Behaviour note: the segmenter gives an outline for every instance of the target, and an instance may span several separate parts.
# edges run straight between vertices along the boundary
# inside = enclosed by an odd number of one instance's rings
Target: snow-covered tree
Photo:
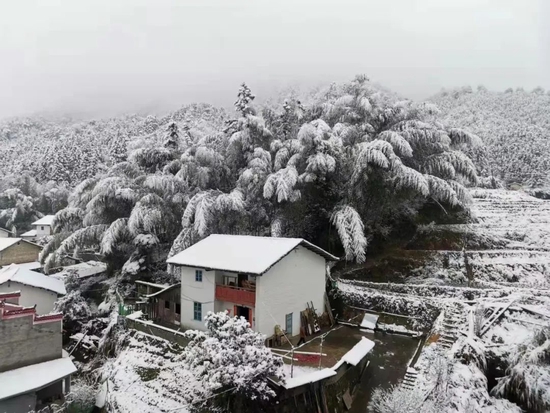
[[[269,378],[283,379],[282,361],[265,346],[265,337],[251,329],[249,323],[242,317],[231,317],[226,312],[208,313],[205,318],[206,332],[192,331],[186,333],[190,341],[182,355],[178,357],[173,368],[174,375],[186,377],[183,388],[177,389],[189,403],[191,411],[218,411],[222,412],[249,411],[261,412],[271,402],[276,393],[269,385]]]
[[[536,332],[532,340],[520,346],[511,353],[508,359],[509,367],[504,377],[500,379],[492,392],[497,396],[504,397],[526,407],[531,411],[550,411],[550,328],[543,328]]]
[[[178,148],[179,144],[179,133],[177,124],[175,122],[171,122],[168,126],[166,132],[164,140],[164,147],[168,149],[175,150]]]

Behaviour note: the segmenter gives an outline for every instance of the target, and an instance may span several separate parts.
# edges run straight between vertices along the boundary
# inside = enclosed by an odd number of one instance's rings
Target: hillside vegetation
[[[464,185],[477,182],[475,167],[463,150],[480,144],[477,137],[460,129],[442,124],[434,105],[403,100],[374,85],[363,75],[350,82],[331,86],[306,96],[303,103],[292,96],[277,105],[258,107],[253,106],[254,95],[244,83],[239,90],[233,118],[208,105],[192,105],[162,118],[132,116],[109,120],[78,123],[23,120],[8,122],[2,128],[2,139],[13,144],[3,145],[3,159],[14,159],[4,169],[7,177],[3,187],[25,193],[18,180],[25,173],[33,177],[31,186],[39,189],[46,183],[70,193],[65,200],[67,206],[57,212],[54,227],[56,234],[45,247],[42,257],[47,269],[55,265],[59,258],[78,249],[92,249],[99,251],[112,268],[131,275],[163,267],[167,255],[176,253],[212,233],[235,233],[303,237],[358,262],[364,261],[369,239],[376,235],[387,236],[397,224],[414,221],[417,213],[428,202],[442,209],[466,210],[469,198]]]
[[[504,92],[492,92],[480,86],[475,92],[470,87],[444,91],[429,99],[441,109],[441,121],[452,126],[460,126],[479,136],[485,145],[483,148],[478,148],[470,154],[482,176],[495,176],[508,184],[519,183],[534,187],[550,186],[550,94],[545,93],[540,87],[528,93],[522,89],[513,90],[509,89]]]

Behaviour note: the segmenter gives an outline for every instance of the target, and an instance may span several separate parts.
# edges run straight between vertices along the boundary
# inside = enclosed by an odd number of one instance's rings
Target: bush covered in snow
[[[386,390],[379,388],[374,390],[368,407],[370,412],[377,413],[438,413],[442,411],[433,400],[425,400],[425,395],[423,391],[417,388],[408,389],[402,385],[393,386]]]
[[[275,394],[268,384],[268,378],[283,379],[284,375],[281,358],[275,356],[265,345],[265,336],[250,329],[249,323],[242,317],[230,317],[226,311],[219,313],[208,313],[205,318],[206,332],[188,331],[186,334],[191,341],[180,356],[176,358],[176,365],[172,370],[175,375],[184,378],[181,391],[191,411],[218,411],[222,412],[249,411],[259,412],[270,405]]]

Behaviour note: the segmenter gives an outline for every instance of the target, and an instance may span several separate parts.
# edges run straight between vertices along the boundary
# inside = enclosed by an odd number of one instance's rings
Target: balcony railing
[[[234,303],[240,305],[244,305],[254,307],[256,302],[256,297],[255,290],[245,288],[226,285],[217,284],[216,289],[215,296],[216,300],[224,301]]]

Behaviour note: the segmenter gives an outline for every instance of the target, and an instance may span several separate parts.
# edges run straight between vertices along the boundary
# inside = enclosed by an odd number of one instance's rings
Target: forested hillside
[[[19,184],[16,178],[25,172],[37,179],[35,186],[51,185],[69,192],[67,207],[57,212],[54,227],[56,234],[42,253],[47,268],[52,266],[64,255],[85,248],[97,250],[113,268],[131,274],[163,267],[166,256],[177,252],[211,233],[240,233],[303,237],[345,255],[348,260],[364,261],[369,239],[375,235],[387,236],[397,223],[413,222],[418,211],[428,202],[445,211],[449,208],[464,209],[469,201],[464,184],[477,182],[475,167],[463,150],[480,144],[476,136],[440,122],[434,105],[403,100],[371,84],[365,76],[358,76],[354,81],[325,88],[306,97],[302,102],[292,97],[276,105],[253,107],[254,96],[246,85],[240,86],[233,116],[206,105],[190,106],[160,119],[153,117],[133,117],[80,123],[35,121],[10,121],[2,127],[2,139],[11,143],[2,154],[4,172],[12,175],[3,184],[9,191]]]
[[[539,88],[529,92],[519,89],[508,89],[503,92],[493,92],[481,87],[474,91],[468,87],[442,92],[430,99],[442,112],[442,121],[450,125],[463,127],[476,134],[483,140],[485,147],[478,149],[471,153],[479,172],[484,176],[494,176],[508,183],[520,183],[534,187],[549,186],[550,180],[550,94]]]

